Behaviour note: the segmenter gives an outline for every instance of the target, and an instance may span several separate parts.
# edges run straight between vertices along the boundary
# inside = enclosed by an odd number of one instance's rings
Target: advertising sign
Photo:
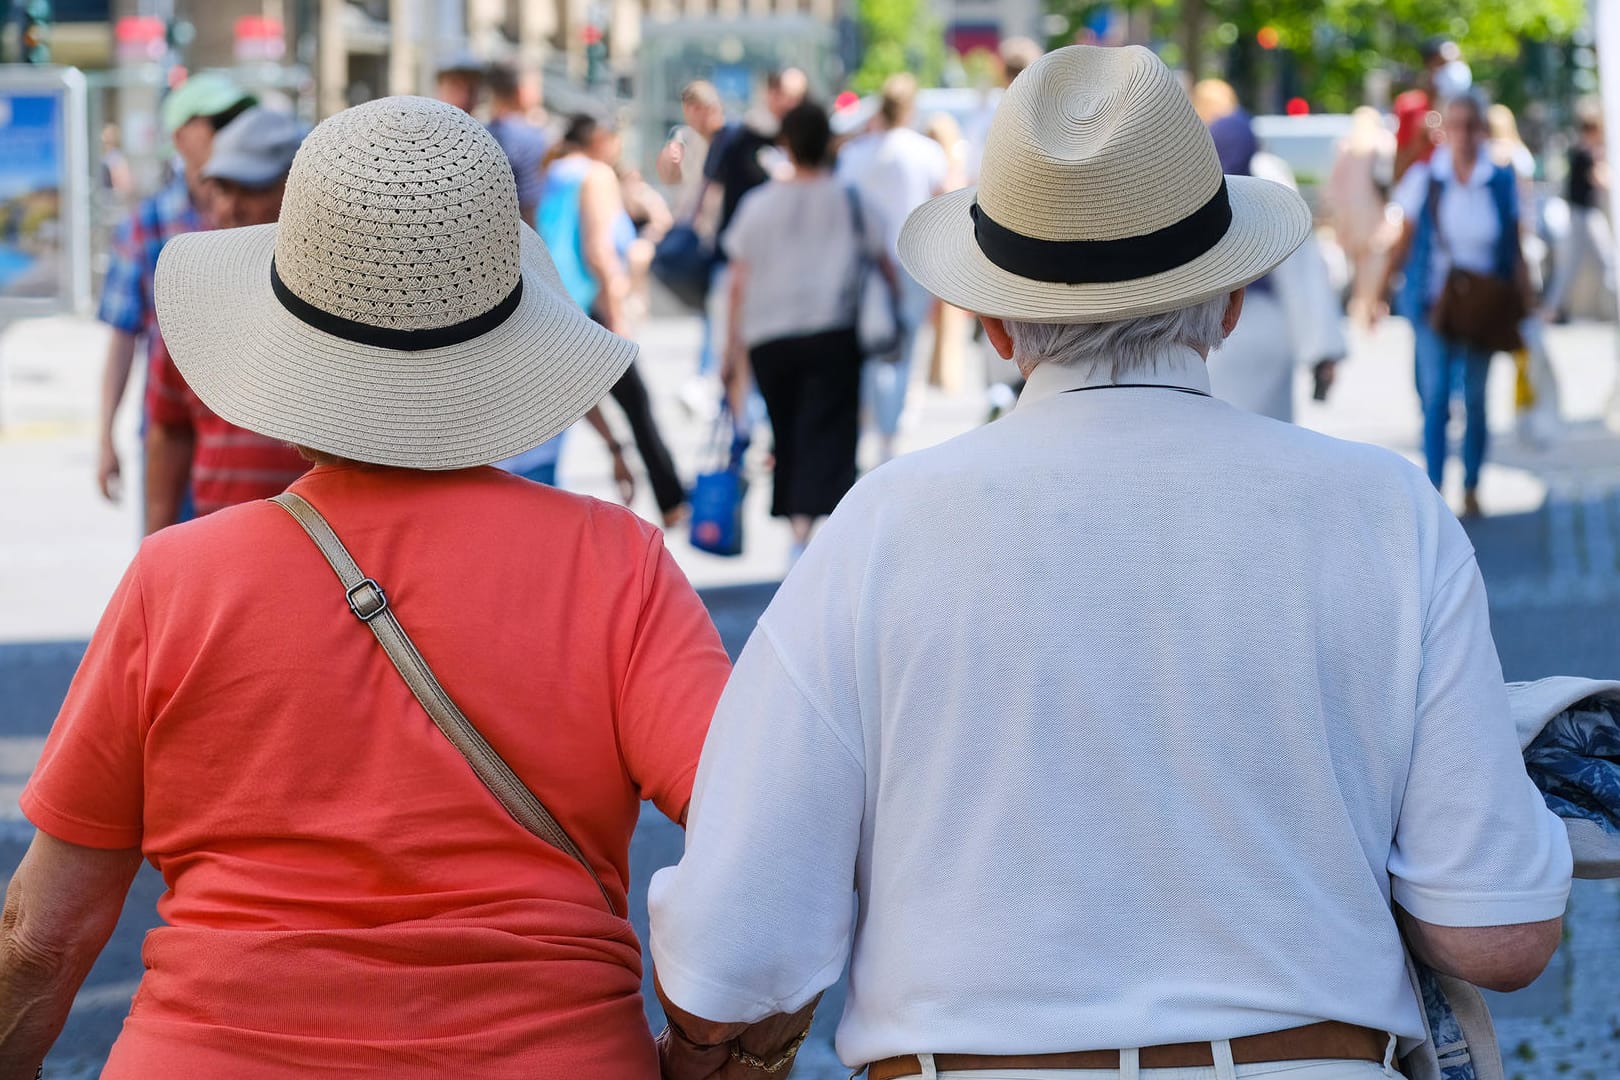
[[[87,145],[85,131],[85,86],[82,74],[75,69],[0,64],[0,319],[80,309],[88,304],[89,286]]]

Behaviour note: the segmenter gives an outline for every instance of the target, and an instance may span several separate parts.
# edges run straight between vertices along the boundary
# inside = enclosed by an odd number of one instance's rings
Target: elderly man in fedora
[[[837,1035],[839,1057],[874,1079],[1172,1075],[1227,1080],[1286,1069],[1290,1080],[1360,1080],[1395,1075],[1394,1055],[1425,1036],[1402,940],[1430,967],[1500,990],[1530,982],[1556,947],[1572,869],[1567,838],[1525,774],[1488,622],[1485,592],[1467,537],[1422,474],[1396,455],[1276,423],[1212,399],[1203,360],[1239,320],[1244,286],[1279,264],[1307,235],[1310,214],[1295,192],[1264,180],[1222,175],[1214,145],[1169,70],[1145,49],[1069,47],[1037,61],[1006,91],[989,136],[980,187],[927,202],[906,223],[899,249],[910,273],[944,300],[979,313],[991,342],[1028,375],[1028,389],[1010,417],[877,470],[851,491],[777,595],[740,658],[706,740],[683,860],[652,881],[652,952],[671,1024],[663,1043],[665,1077],[751,1076],[792,1054],[816,998],[849,963],[849,994]]]

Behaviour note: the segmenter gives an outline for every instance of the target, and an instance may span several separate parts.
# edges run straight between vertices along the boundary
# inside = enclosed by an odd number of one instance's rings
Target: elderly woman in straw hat
[[[682,820],[705,730],[728,667],[711,622],[652,527],[625,511],[485,467],[554,436],[594,406],[630,363],[635,347],[592,323],[566,296],[541,242],[520,220],[512,173],[493,138],[462,111],[421,98],[390,98],[345,111],[314,129],[293,164],[280,223],[183,237],[166,248],[156,280],[160,318],[176,362],[201,399],[233,423],[304,446],[316,467],[275,502],[248,503],[150,537],[126,573],[89,648],[21,804],[39,830],[8,891],[0,948],[0,1072],[31,1075],[63,1024],[75,990],[109,934],[142,857],[164,875],[163,925],[146,937],[142,984],[103,1076],[259,1078],[324,1075],[637,1078],[657,1075],[654,1047],[642,1013],[638,940],[625,916],[630,838],[641,799]]]
[[[671,1024],[663,1045],[666,1078],[744,1075],[792,1056],[818,995],[850,967],[836,1050],[871,1079],[1158,1075],[1226,1080],[1284,1070],[1291,1080],[1368,1080],[1395,1075],[1391,1055],[1425,1036],[1402,941],[1432,967],[1497,989],[1524,985],[1556,947],[1571,867],[1567,836],[1526,776],[1490,631],[1483,585],[1465,534],[1421,473],[1395,454],[1279,424],[1211,398],[1205,359],[1240,318],[1246,285],[1283,262],[1311,228],[1304,201],[1285,186],[1222,172],[1213,142],[1170,71],[1146,49],[1069,47],[1036,62],[1005,93],[989,134],[980,186],[925,203],[905,224],[899,251],[912,274],[944,300],[978,313],[993,344],[1029,377],[1010,417],[872,472],[845,499],[777,595],[739,659],[706,742],[683,860],[651,882],[652,952]]]

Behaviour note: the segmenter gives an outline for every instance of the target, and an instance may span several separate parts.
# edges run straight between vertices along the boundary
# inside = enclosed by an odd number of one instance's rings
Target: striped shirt
[[[196,440],[191,471],[191,488],[197,517],[233,505],[278,495],[306,471],[310,465],[285,442],[244,429],[218,416],[195,395],[165,350],[154,348],[149,364],[146,402],[147,414],[152,422],[171,427],[192,427]]]

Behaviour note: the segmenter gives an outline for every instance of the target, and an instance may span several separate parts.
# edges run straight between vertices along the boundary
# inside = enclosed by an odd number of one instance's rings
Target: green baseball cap
[[[192,76],[166,96],[162,104],[162,120],[166,132],[171,138],[181,126],[193,119],[217,116],[245,102],[252,102],[255,98],[227,75],[219,72],[204,72]]]

